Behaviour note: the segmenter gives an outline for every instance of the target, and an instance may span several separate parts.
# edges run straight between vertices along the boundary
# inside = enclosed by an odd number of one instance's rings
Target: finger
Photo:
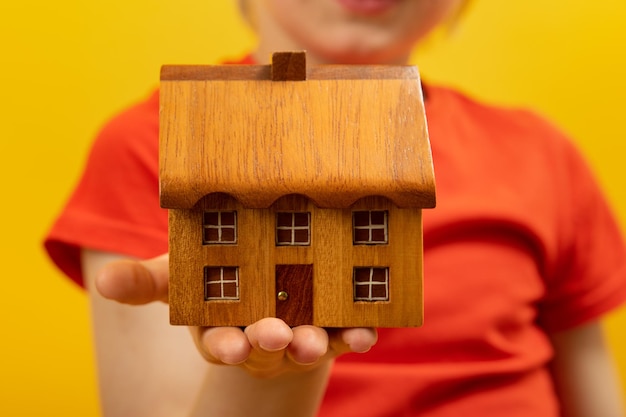
[[[344,343],[349,347],[350,351],[358,353],[364,353],[370,350],[376,343],[378,339],[378,334],[375,328],[348,328],[343,330],[341,336]]]
[[[211,363],[233,365],[240,364],[247,360],[252,349],[247,337],[240,328],[234,327],[214,327],[210,328],[204,327],[191,328],[197,348],[205,359]]]
[[[145,304],[155,301],[162,301],[167,302],[169,269],[168,264],[169,256],[167,254],[145,261],[122,260],[109,263],[98,272],[95,283],[98,290],[103,297],[123,303],[135,305]]]
[[[330,331],[330,340],[329,344],[333,352],[337,355],[350,352],[363,353],[367,352],[376,344],[378,337],[376,329],[372,328],[347,328],[343,329],[334,329]]]
[[[275,318],[265,318],[245,328],[245,333],[252,347],[250,354],[244,365],[247,370],[254,375],[261,377],[268,377],[284,371],[284,360],[287,348],[293,339],[293,333],[290,327],[282,320]]]
[[[246,327],[245,332],[252,346],[256,349],[265,352],[274,352],[284,350],[291,342],[293,338],[293,331],[284,321],[277,318],[264,318]]]
[[[290,359],[297,364],[306,365],[310,365],[315,363],[321,359],[328,351],[329,335],[323,328],[308,326],[300,326],[293,328],[293,339],[288,348],[288,354]]]

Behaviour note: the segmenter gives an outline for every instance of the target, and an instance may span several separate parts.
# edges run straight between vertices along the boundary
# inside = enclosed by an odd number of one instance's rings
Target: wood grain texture
[[[335,210],[321,209],[318,216],[319,226],[314,229],[313,239],[320,243],[314,250],[315,280],[314,305],[315,325],[331,327],[371,326],[376,327],[409,327],[422,325],[423,307],[422,282],[423,277],[422,252],[422,232],[421,209],[400,209],[384,197],[370,197],[358,201],[351,208]],[[389,210],[389,243],[385,245],[352,245],[352,211],[363,209]],[[389,302],[355,302],[353,296],[353,267],[388,267],[390,271],[390,287]]]
[[[312,265],[313,278],[303,277],[302,285],[312,285],[313,316],[309,324],[327,327],[352,327],[356,326],[397,327],[419,326],[422,322],[422,238],[421,209],[400,209],[384,197],[370,197],[357,201],[353,207],[342,209],[327,209],[317,207],[305,197],[297,195],[284,196],[267,209],[247,209],[231,197],[221,194],[205,196],[193,210],[170,210],[170,313],[172,324],[215,326],[245,326],[261,318],[278,316],[276,296],[281,289],[276,286],[276,265]],[[352,211],[362,209],[389,210],[389,241],[388,245],[352,246]],[[201,245],[201,220],[204,209],[238,210],[238,245]],[[275,219],[278,211],[310,211],[312,228],[311,245],[306,247],[284,247],[275,245]],[[204,266],[238,266],[240,270],[240,301],[205,301],[202,274]],[[353,298],[353,270],[354,266],[367,267],[388,267],[390,271],[389,302],[355,302]],[[302,321],[298,317],[294,323]]]
[[[271,75],[272,81],[302,81],[306,80],[306,56],[304,52],[277,52],[272,54]]]
[[[433,169],[419,79],[411,78],[403,79],[312,79],[299,83],[246,80],[163,81],[161,87],[161,142],[160,167],[161,205],[168,208],[190,208],[205,195],[216,192],[227,192],[248,207],[267,208],[280,196],[295,193],[305,195],[321,207],[347,207],[360,198],[370,195],[385,195],[400,207],[433,207],[435,202]]]
[[[275,289],[277,293],[276,302],[276,317],[280,318],[286,322],[289,326],[309,325],[313,325],[313,284],[314,282],[313,265],[292,264],[284,265],[276,265],[276,285]],[[277,297],[281,291],[284,295],[284,299]]]
[[[160,81],[200,81],[223,80],[271,80],[271,65],[163,65],[160,71]],[[420,80],[419,73],[415,66],[398,66],[376,65],[361,66],[357,65],[320,65],[318,66],[307,66],[306,71],[306,79],[311,80],[387,79],[407,79]]]
[[[171,324],[222,325],[244,326],[265,317],[275,316],[275,303],[268,302],[274,296],[274,265],[270,245],[261,244],[265,235],[273,235],[271,220],[271,213],[243,208],[240,203],[225,195],[214,195],[202,200],[193,210],[170,210],[169,223],[170,281],[169,290],[170,320]],[[237,245],[201,245],[202,214],[205,209],[215,209],[236,210],[238,215],[238,229],[251,232],[239,233]],[[240,301],[204,301],[203,270],[205,266],[221,267],[232,266],[239,268],[240,282]]]
[[[292,82],[286,79],[304,72],[289,54],[284,62],[276,61],[278,81],[272,81],[271,66],[171,66],[162,68],[160,136],[160,187],[162,207],[170,208],[170,315],[172,324],[207,326],[245,326],[265,317],[283,317],[290,325],[309,324],[326,327],[413,327],[422,324],[422,208],[435,205],[435,183],[419,76],[415,67],[306,66],[306,81]],[[388,243],[380,245],[353,245],[352,214],[354,210],[381,210],[388,214]],[[355,301],[353,275],[354,268],[386,268],[389,272],[388,301]],[[306,246],[276,246],[276,221],[278,212],[302,212],[310,214],[310,244]],[[226,244],[203,244],[203,213],[207,211],[237,211],[237,242]],[[239,279],[239,300],[205,299],[204,268],[218,271],[222,268],[237,268]],[[277,292],[292,293],[294,304],[277,301]]]

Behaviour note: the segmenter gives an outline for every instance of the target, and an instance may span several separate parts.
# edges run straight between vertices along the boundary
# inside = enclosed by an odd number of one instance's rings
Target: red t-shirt
[[[337,360],[320,415],[326,417],[385,417],[389,416],[470,417],[554,417],[560,414],[547,365],[553,352],[545,332],[564,330],[595,319],[626,300],[626,250],[617,225],[595,180],[574,146],[552,126],[526,111],[487,106],[449,89],[428,86],[426,106],[436,174],[438,207],[424,212],[425,325],[416,329],[381,329],[378,344],[366,355],[349,354]],[[53,261],[78,284],[82,283],[78,248],[83,247],[147,258],[167,251],[167,212],[158,206],[158,93],[147,99],[117,116],[103,129],[94,144],[83,177],[44,243]]]

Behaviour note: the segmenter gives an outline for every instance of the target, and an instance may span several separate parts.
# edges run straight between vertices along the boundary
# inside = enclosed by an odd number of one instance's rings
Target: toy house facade
[[[419,326],[422,321],[422,209],[435,206],[434,177],[419,77],[416,67],[340,66],[305,66],[303,53],[276,54],[271,65],[231,66],[164,66],[161,75],[160,168],[161,206],[170,209],[170,316],[172,324],[223,326],[245,326],[264,317],[280,317],[290,325],[310,324],[327,327],[347,327],[358,326],[393,327]]]

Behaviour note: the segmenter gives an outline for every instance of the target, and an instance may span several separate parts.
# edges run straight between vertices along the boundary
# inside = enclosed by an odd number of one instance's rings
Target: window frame
[[[352,229],[353,245],[387,245],[389,242],[389,212],[386,210],[354,210],[352,213]],[[378,214],[382,212],[383,218],[382,223],[373,221],[372,216],[374,214]],[[365,224],[359,224],[361,219],[357,219],[357,216],[362,214],[367,212],[368,216]],[[375,232],[381,230],[383,231],[383,240],[374,239]],[[367,231],[367,239],[360,239],[357,235],[362,231]]]
[[[202,245],[236,245],[238,240],[238,219],[236,210],[205,210],[202,214]],[[223,214],[233,214],[233,220],[232,224],[223,224]],[[211,230],[217,230],[218,235],[216,240],[207,239],[207,232]],[[232,241],[223,239],[224,231],[232,229],[233,237]],[[207,221],[207,216],[212,214],[217,214],[218,218],[216,223]]]
[[[276,246],[284,247],[285,246],[299,246],[299,247],[311,245],[311,212],[307,211],[277,211],[275,218],[275,242]],[[306,230],[307,237],[306,241],[300,241],[295,238],[298,231],[302,231]],[[306,215],[306,225],[302,226],[297,224],[296,217],[298,215]],[[290,215],[291,217],[290,225],[281,225],[281,221],[280,216]],[[289,240],[284,240],[279,237],[279,232],[289,232],[290,238]]]
[[[389,302],[389,282],[390,274],[389,267],[371,266],[365,266],[361,267],[353,267],[353,298],[355,302]],[[369,279],[366,281],[357,281],[357,277],[358,271],[369,270]],[[384,297],[374,296],[374,286],[375,287],[384,286]],[[358,296],[357,287],[368,286],[367,296]],[[378,281],[374,280],[375,274],[378,271],[384,271],[384,281]]]
[[[240,284],[239,267],[233,266],[204,266],[203,272],[204,286],[204,301],[240,301]],[[220,296],[210,296],[209,285],[219,284],[220,291]],[[225,295],[224,284],[232,284],[235,283],[235,295]],[[210,280],[210,270],[219,270],[219,280]],[[225,271],[234,271],[234,279],[225,279]]]

